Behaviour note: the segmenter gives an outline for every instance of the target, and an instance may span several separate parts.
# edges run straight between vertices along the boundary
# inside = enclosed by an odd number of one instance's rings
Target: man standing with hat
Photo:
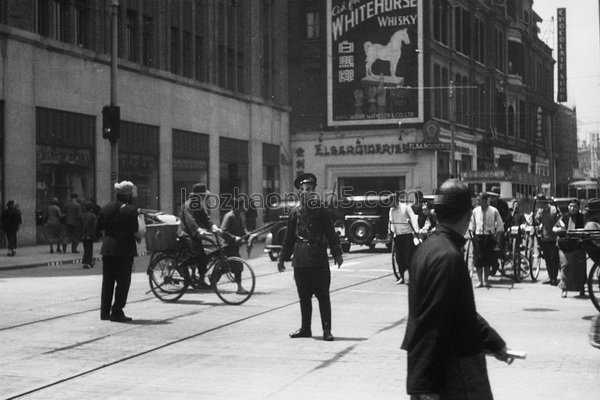
[[[498,359],[509,363],[513,361],[507,353],[505,342],[491,326],[477,313],[471,281],[462,251],[465,241],[464,237],[471,220],[471,200],[469,188],[461,181],[450,179],[442,184],[434,201],[434,207],[438,220],[438,226],[435,232],[419,246],[414,256],[410,269],[411,282],[408,288],[408,301],[409,309],[407,326],[402,348],[408,352],[407,393],[411,395],[411,399],[471,399],[488,400],[493,398],[487,372],[485,353],[491,353]]]
[[[103,269],[100,316],[102,320],[109,320],[119,322],[127,322],[133,320],[124,314],[123,309],[126,304],[131,278],[133,259],[137,255],[137,251],[135,235],[138,230],[138,210],[132,203],[134,184],[129,181],[123,181],[114,185],[116,192],[116,201],[111,201],[101,208],[98,224],[101,230],[105,230],[101,250]]]
[[[198,287],[202,289],[210,289],[210,286],[205,282],[204,277],[206,272],[209,259],[204,250],[201,238],[211,232],[221,232],[221,229],[213,223],[205,208],[204,203],[206,196],[210,193],[204,183],[195,183],[190,194],[184,204],[181,211],[181,219],[180,230],[184,232],[190,237],[186,243],[193,257],[193,259],[187,261],[196,264],[199,276],[199,280]]]
[[[543,257],[547,268],[548,278],[543,284],[549,284],[553,286],[558,286],[558,273],[560,264],[557,243],[557,234],[553,228],[561,218],[561,213],[557,207],[551,204],[543,194],[536,195],[536,203],[542,206],[536,210],[535,217],[535,222],[541,226],[540,235],[540,245]]]
[[[289,260],[293,254],[292,265],[294,269],[294,277],[300,301],[301,317],[301,328],[290,334],[290,338],[298,338],[311,337],[312,299],[313,294],[318,299],[323,331],[323,340],[328,341],[333,341],[331,318],[331,306],[329,293],[331,277],[327,252],[328,245],[339,269],[343,262],[342,251],[331,221],[326,211],[316,197],[314,191],[317,181],[316,176],[307,172],[297,177],[294,183],[295,188],[299,190],[300,200],[300,206],[292,210],[289,215],[287,227],[278,264],[278,271],[283,272],[286,268],[283,262]]]

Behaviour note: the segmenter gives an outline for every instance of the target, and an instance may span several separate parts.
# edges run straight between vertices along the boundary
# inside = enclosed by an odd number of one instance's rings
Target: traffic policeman
[[[318,299],[323,332],[323,340],[328,341],[333,341],[331,318],[330,287],[331,277],[327,252],[328,245],[339,269],[343,262],[342,251],[331,220],[314,192],[317,181],[316,176],[308,172],[297,177],[294,183],[295,188],[299,191],[300,205],[290,212],[286,231],[278,264],[278,271],[283,272],[286,268],[283,261],[289,261],[293,253],[292,265],[294,269],[294,277],[300,302],[301,316],[301,325],[300,329],[290,334],[291,338],[311,337],[312,298],[313,294]]]

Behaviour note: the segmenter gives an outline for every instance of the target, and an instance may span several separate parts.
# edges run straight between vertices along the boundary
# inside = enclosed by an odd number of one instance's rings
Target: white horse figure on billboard
[[[410,40],[406,28],[397,31],[393,34],[388,44],[384,45],[367,41],[364,44],[364,49],[366,56],[366,77],[375,77],[372,70],[372,64],[377,60],[388,61],[390,64],[390,76],[395,78],[397,65],[401,56],[402,44],[410,44]]]

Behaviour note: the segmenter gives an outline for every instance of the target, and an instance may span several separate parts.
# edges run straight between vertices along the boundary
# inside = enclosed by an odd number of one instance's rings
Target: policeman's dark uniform
[[[331,308],[329,292],[331,277],[327,252],[328,244],[337,263],[341,264],[342,251],[331,221],[325,209],[317,202],[311,203],[310,200],[308,205],[303,205],[291,211],[289,217],[278,266],[280,271],[284,271],[283,261],[289,260],[293,254],[294,277],[300,301],[302,321],[300,330],[291,334],[291,338],[311,336],[312,296],[314,295],[318,298],[324,339],[330,341],[334,339],[331,333]],[[312,174],[302,174],[295,181],[295,186],[298,190],[304,184],[310,184],[316,187],[316,177]]]
[[[117,190],[117,200],[110,202],[102,207],[98,223],[100,228],[105,231],[101,251],[103,266],[103,273],[101,299],[101,320],[109,320],[120,322],[126,322],[132,319],[125,316],[123,309],[126,304],[131,278],[133,260],[137,253],[135,234],[138,230],[138,209],[130,204],[131,200],[133,183],[125,181],[114,185]],[[111,307],[114,292],[114,302]]]

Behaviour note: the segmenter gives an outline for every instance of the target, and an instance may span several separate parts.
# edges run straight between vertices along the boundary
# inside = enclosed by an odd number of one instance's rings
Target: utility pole
[[[455,105],[454,82],[451,80],[449,83],[449,111],[450,133],[450,142],[451,146],[450,151],[450,159],[451,165],[450,172],[453,179],[457,179],[456,173],[455,152]]]
[[[112,0],[110,7],[111,7],[111,59],[110,82],[110,102],[111,110],[117,110],[117,71],[118,67],[117,63],[118,59],[118,18],[119,0]],[[116,199],[116,193],[114,185],[118,180],[118,136],[119,127],[113,124],[120,124],[120,112],[115,122],[115,116],[113,111],[112,116],[112,129],[116,129],[116,133],[108,134],[111,148],[111,199]]]

